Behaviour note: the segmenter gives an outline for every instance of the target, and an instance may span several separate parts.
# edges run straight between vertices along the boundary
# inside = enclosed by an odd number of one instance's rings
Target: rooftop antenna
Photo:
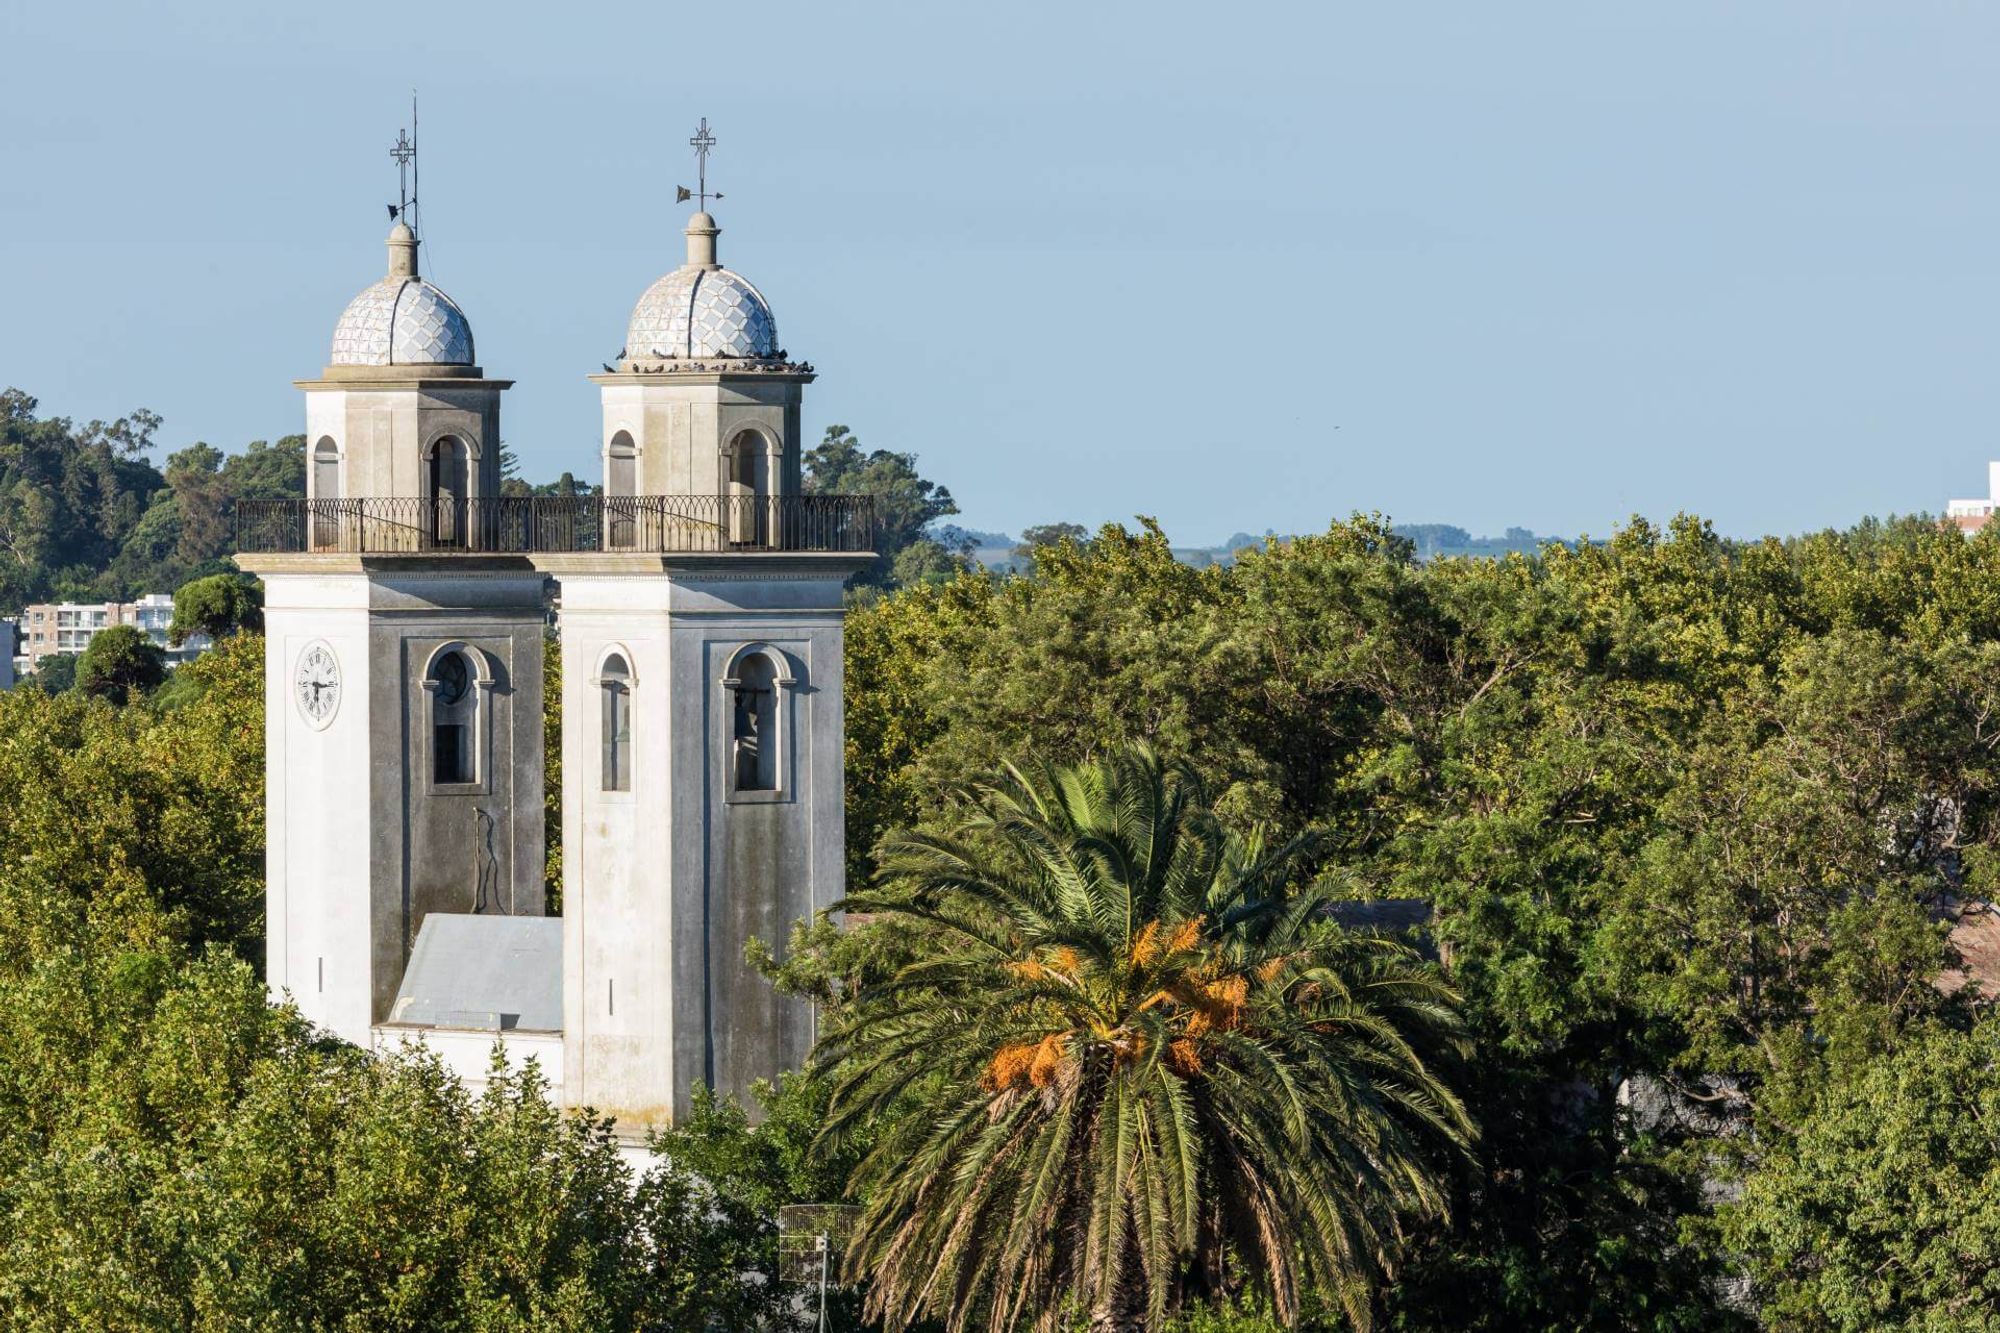
[[[392,220],[400,218],[422,239],[417,225],[418,207],[417,98],[413,89],[411,122],[407,131],[399,130],[397,141],[390,150],[390,155],[399,166],[399,203],[388,208]]]
[[[706,212],[707,200],[711,198],[719,200],[724,197],[721,192],[710,193],[706,189],[706,163],[709,152],[717,142],[709,127],[704,116],[689,143],[695,150],[698,161],[698,191],[690,191],[684,186],[677,186],[676,202],[686,202],[692,199],[698,200],[700,211]]]

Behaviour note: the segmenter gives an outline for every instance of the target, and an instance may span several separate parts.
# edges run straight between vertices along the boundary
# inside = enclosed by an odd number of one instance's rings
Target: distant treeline
[[[226,571],[233,541],[233,506],[238,499],[296,497],[304,494],[304,436],[253,441],[232,455],[199,441],[169,455],[161,469],[146,457],[162,418],[143,409],[108,423],[95,420],[80,426],[65,417],[38,417],[36,399],[17,389],[0,390],[0,611],[43,600],[111,600],[175,588],[193,578]]]
[[[1522,527],[1509,527],[1501,537],[1473,536],[1465,529],[1451,524],[1394,524],[1393,533],[1410,543],[1416,560],[1424,561],[1439,557],[1496,556],[1512,553],[1533,554],[1555,538],[1540,536]],[[932,535],[936,540],[975,557],[990,569],[1015,572],[1026,570],[1032,549],[1069,537],[1082,542],[1089,536],[1081,524],[1057,523],[1026,528],[1018,538],[1004,533],[945,526]],[[1215,546],[1174,546],[1175,557],[1196,568],[1233,563],[1238,553],[1247,549],[1262,550],[1281,535],[1269,529],[1262,536],[1240,531]]]

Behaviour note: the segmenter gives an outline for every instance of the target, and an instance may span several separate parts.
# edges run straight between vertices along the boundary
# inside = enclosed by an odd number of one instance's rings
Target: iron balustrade
[[[604,497],[507,496],[467,499],[394,498],[242,500],[235,507],[237,550],[245,554],[390,553],[450,554],[605,553],[665,554],[762,551],[868,553],[875,549],[874,497],[857,495]]]

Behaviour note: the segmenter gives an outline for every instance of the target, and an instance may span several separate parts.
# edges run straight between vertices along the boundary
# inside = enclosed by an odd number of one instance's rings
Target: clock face
[[[338,662],[329,646],[323,643],[316,643],[309,646],[300,657],[295,674],[295,695],[302,716],[316,728],[323,728],[330,722],[338,707],[341,689],[341,680]]]

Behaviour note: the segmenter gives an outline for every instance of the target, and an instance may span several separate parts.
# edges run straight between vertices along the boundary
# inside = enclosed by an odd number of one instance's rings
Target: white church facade
[[[814,1039],[811,1007],[775,992],[743,958],[753,937],[782,950],[791,924],[833,904],[843,891],[842,587],[872,559],[872,511],[866,498],[802,494],[800,402],[813,370],[785,354],[763,295],[717,262],[717,225],[704,209],[686,227],[687,260],[646,289],[633,312],[620,358],[599,375],[603,494],[581,497],[503,496],[498,455],[505,381],[484,374],[465,313],[419,273],[417,235],[400,221],[388,239],[388,273],[346,307],[321,376],[306,381],[308,498],[244,504],[238,563],[266,584],[268,985],[333,1034],[377,1049],[420,1040],[477,1083],[497,1039],[515,1062],[534,1056],[566,1105],[595,1107],[633,1136],[685,1113],[698,1086],[734,1094],[805,1059]],[[545,888],[544,688],[553,653],[560,657],[562,904],[551,916]]]

